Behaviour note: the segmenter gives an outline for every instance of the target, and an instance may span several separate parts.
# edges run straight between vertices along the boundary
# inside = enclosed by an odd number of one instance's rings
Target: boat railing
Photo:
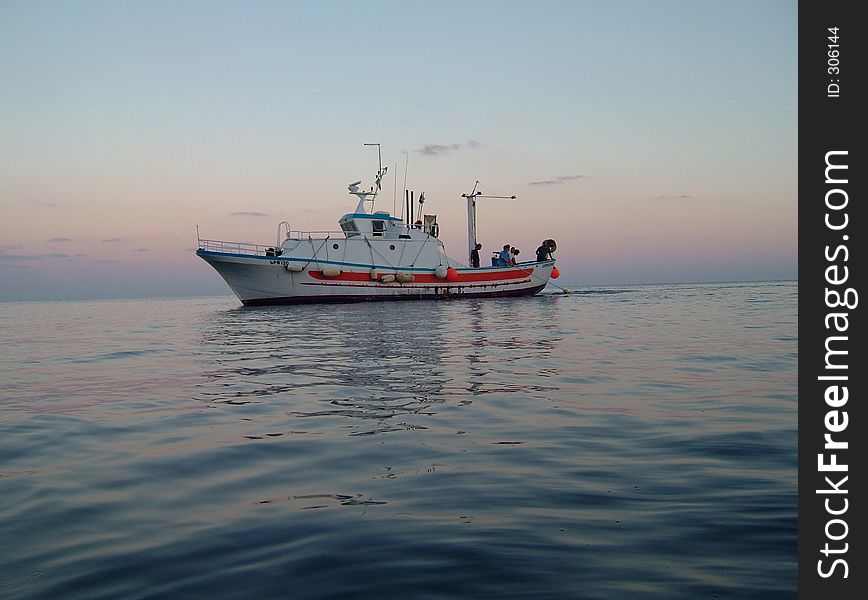
[[[288,233],[286,239],[299,240],[305,240],[311,238],[316,239],[320,239],[336,237],[345,238],[345,231],[329,231],[325,230],[321,231],[299,231],[293,230]]]
[[[244,242],[199,239],[199,248],[205,251],[214,252],[238,254],[256,256],[273,256],[275,248],[280,248],[280,245],[274,246],[269,246]],[[288,240],[319,240],[336,237],[345,238],[344,231],[290,231],[286,238]]]
[[[274,247],[250,243],[228,241],[199,239],[199,248],[205,251],[212,252],[226,253],[259,256],[273,255]]]

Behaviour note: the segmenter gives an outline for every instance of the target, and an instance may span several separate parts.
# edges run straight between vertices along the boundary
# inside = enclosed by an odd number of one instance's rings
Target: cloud
[[[65,253],[50,253],[42,255],[32,255],[8,254],[3,251],[0,251],[0,260],[11,261],[18,261],[41,260],[47,258],[60,259],[73,258],[73,256]],[[84,255],[78,254],[74,256],[86,256]]]
[[[662,195],[651,198],[653,199],[693,199],[693,196],[688,194],[682,194],[680,195]]]
[[[11,260],[9,261],[18,260],[39,260],[45,258],[41,255],[27,255],[7,254],[4,252],[0,251],[0,260]]]
[[[476,149],[482,146],[482,143],[474,140],[471,140],[465,143],[457,143],[444,145],[438,144],[428,144],[415,151],[429,156],[441,156],[465,148]]]
[[[52,238],[48,240],[48,242],[55,243],[66,243],[71,242],[74,240],[70,238],[60,237],[55,237],[57,238]]]
[[[426,155],[433,156],[442,155],[460,149],[460,144],[443,145],[433,144],[429,144],[416,151]]]
[[[13,245],[8,245],[0,247],[1,248],[7,250],[16,250],[21,249],[24,247],[20,244],[11,244]]]
[[[64,252],[50,252],[47,254],[8,254],[6,250],[0,249],[0,260],[41,260],[44,258],[76,258],[87,257],[87,254],[68,254]]]
[[[552,179],[535,181],[530,182],[527,184],[533,186],[546,185],[559,185],[571,181],[575,180],[588,178],[588,176],[582,175],[567,175],[565,176],[560,176],[556,178]]]
[[[139,252],[137,253],[146,252],[150,251],[146,248],[138,248],[131,250],[134,252]]]
[[[241,211],[239,212],[234,212],[230,213],[231,216],[242,217],[266,217],[271,216],[266,213],[254,211]]]
[[[116,238],[103,239],[102,242],[105,243],[113,243],[125,241],[121,238],[115,237]]]

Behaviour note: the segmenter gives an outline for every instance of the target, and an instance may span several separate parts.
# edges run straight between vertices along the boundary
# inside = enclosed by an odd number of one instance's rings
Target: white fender
[[[336,277],[340,275],[342,271],[338,268],[334,267],[327,267],[322,270],[322,274],[327,277]]]
[[[395,275],[389,274],[384,274],[380,276],[380,281],[384,283],[390,283],[396,280]]]
[[[399,272],[396,277],[396,278],[399,283],[408,283],[414,281],[415,277],[412,274],[404,272]]]

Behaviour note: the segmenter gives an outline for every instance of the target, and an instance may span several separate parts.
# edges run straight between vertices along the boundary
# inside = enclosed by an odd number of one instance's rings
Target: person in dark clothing
[[[480,257],[479,250],[481,250],[483,246],[481,243],[477,243],[474,249],[472,249],[470,254],[471,266],[475,268],[479,268],[480,264]]]
[[[550,256],[550,251],[548,245],[544,242],[537,248],[536,253],[537,261],[541,262],[544,261],[549,260]]]

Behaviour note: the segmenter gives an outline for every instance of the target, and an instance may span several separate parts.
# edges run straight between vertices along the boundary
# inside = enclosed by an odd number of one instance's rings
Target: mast
[[[381,143],[365,143],[364,146],[377,146],[378,150],[378,169],[377,174],[375,182],[378,192],[381,188],[381,182],[384,175],[386,174],[388,167],[382,167],[381,147]]]
[[[476,198],[506,199],[515,199],[516,195],[508,196],[482,195],[482,192],[477,190],[480,182],[477,180],[470,194],[462,194],[462,197],[467,199],[468,242],[468,258],[477,245],[477,228],[476,205]]]
[[[388,167],[383,167],[382,164],[381,152],[379,143],[365,143],[365,146],[378,146],[378,169],[375,181],[376,191],[373,185],[368,192],[359,191],[360,180],[348,185],[348,189],[350,194],[357,196],[359,198],[359,202],[355,211],[357,213],[365,213],[365,201],[371,201],[373,203],[381,187],[382,177],[386,174]],[[373,205],[371,210],[373,213]]]
[[[481,195],[481,191],[476,191],[479,181],[477,180],[471,193],[461,195],[467,199],[467,215],[468,237],[468,258],[476,247],[477,241],[476,212],[476,197]]]

